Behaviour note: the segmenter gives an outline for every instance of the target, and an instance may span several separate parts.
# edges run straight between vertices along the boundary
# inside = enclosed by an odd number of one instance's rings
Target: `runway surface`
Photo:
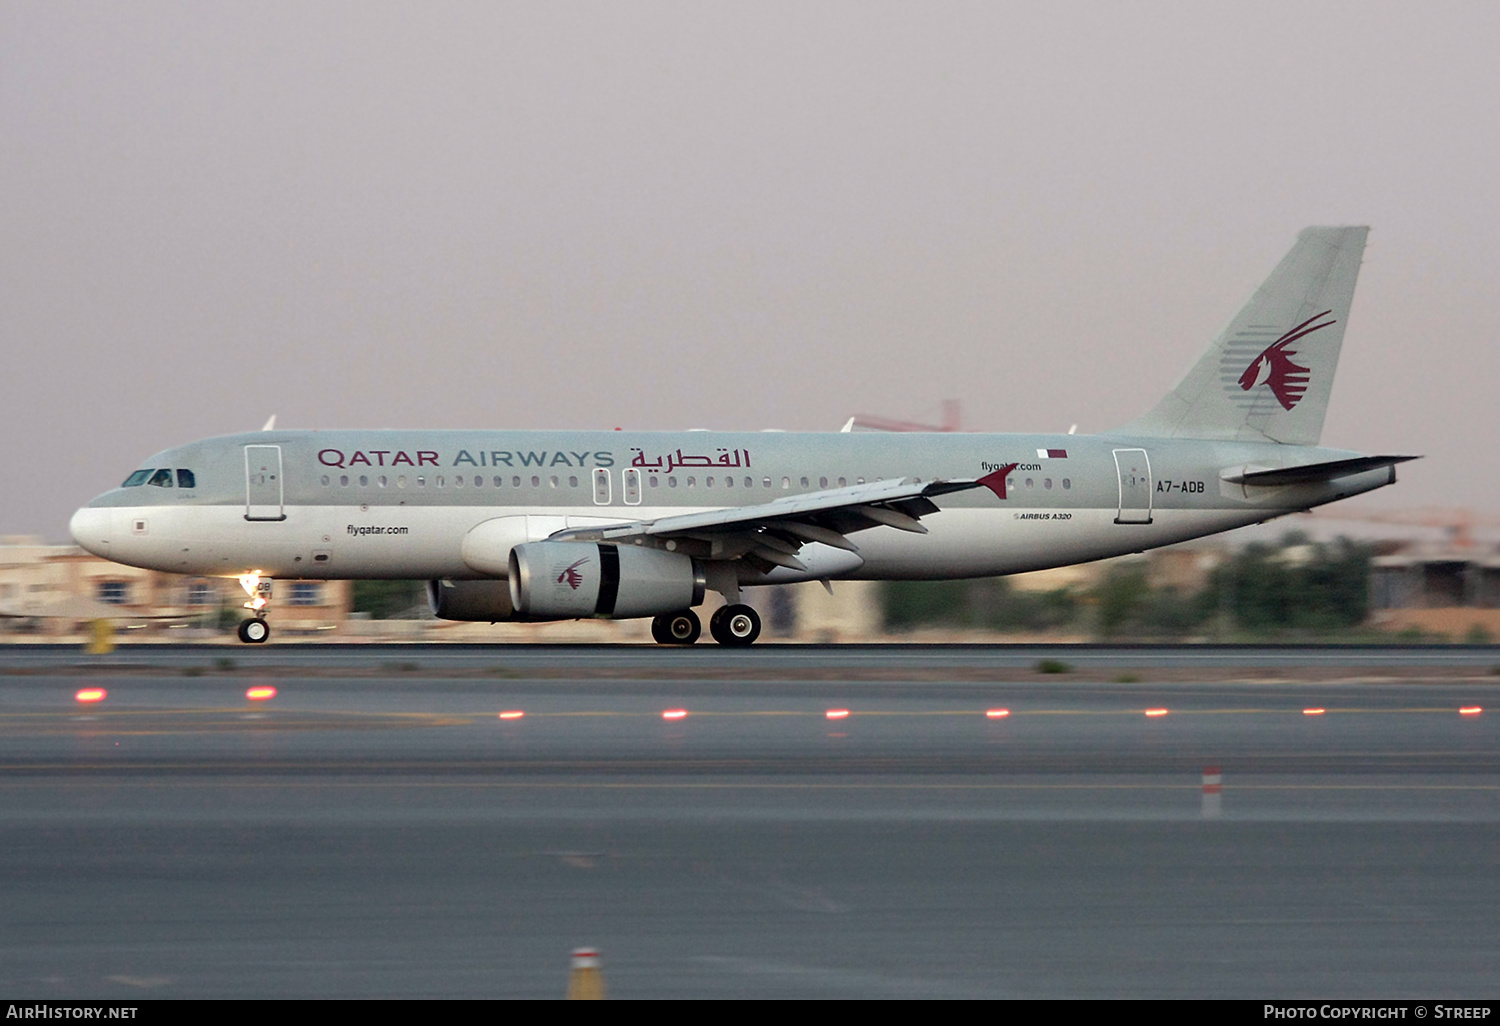
[[[1235,649],[1204,663],[1205,650],[1099,650],[1093,669],[1043,677],[1009,650],[762,649],[714,664],[714,650],[560,648],[495,651],[265,648],[217,669],[222,650],[141,648],[90,661],[74,650],[0,652],[0,894],[0,990],[15,997],[560,997],[572,947],[597,945],[611,996],[931,996],[1496,997],[1500,940],[1500,680],[1485,649],[1387,651],[1384,664],[1320,650],[1301,654],[1313,682]],[[868,679],[912,669],[923,679]]]

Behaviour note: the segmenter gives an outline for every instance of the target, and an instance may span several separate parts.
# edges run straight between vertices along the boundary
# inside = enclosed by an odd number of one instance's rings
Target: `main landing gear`
[[[751,645],[758,637],[761,631],[761,621],[757,612],[750,606],[736,603],[721,607],[711,617],[709,627],[711,636],[721,645],[728,647],[745,647]]]
[[[261,576],[259,571],[239,576],[239,582],[251,599],[243,605],[254,614],[237,625],[237,635],[242,642],[250,644],[264,643],[269,638],[270,628],[266,618],[267,610],[272,595],[272,580]]]
[[[710,618],[709,631],[714,640],[727,647],[745,647],[753,643],[759,636],[761,629],[761,618],[751,606],[736,603],[721,607]],[[696,613],[690,610],[656,616],[652,621],[651,629],[654,640],[662,645],[691,645],[700,637],[701,623]]]
[[[701,635],[701,623],[697,614],[690,609],[675,613],[659,615],[653,618],[651,628],[653,638],[657,643],[667,645],[692,645]]]

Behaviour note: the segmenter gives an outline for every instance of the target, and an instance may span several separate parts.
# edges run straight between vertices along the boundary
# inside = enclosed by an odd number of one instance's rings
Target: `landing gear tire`
[[[269,624],[263,618],[253,617],[240,622],[237,633],[240,640],[245,643],[252,644],[264,643],[268,639],[270,632]]]
[[[657,643],[667,645],[690,645],[696,642],[701,633],[701,620],[692,610],[684,610],[676,613],[659,615],[653,618],[651,628],[653,638]]]
[[[759,615],[752,607],[742,604],[735,604],[722,607],[714,613],[710,621],[710,633],[719,644],[729,647],[745,647],[751,645],[758,637],[761,631],[761,621]]]

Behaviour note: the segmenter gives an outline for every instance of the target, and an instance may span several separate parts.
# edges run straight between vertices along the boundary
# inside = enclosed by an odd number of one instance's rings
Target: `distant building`
[[[1379,626],[1396,631],[1413,628],[1459,640],[1467,638],[1500,639],[1500,551],[1484,547],[1417,543],[1373,559],[1370,587],[1372,619]]]
[[[91,620],[110,619],[118,628],[165,640],[177,631],[190,630],[218,633],[221,621],[243,618],[246,596],[236,580],[176,575],[127,567],[101,559],[71,545],[49,545],[35,538],[0,537],[0,639],[15,640],[81,636]],[[334,631],[349,618],[353,590],[348,581],[276,581],[271,619],[279,635]]]

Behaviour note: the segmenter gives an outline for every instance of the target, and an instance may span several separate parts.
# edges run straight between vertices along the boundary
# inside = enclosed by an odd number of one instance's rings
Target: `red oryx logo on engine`
[[[1288,411],[1293,410],[1306,391],[1311,369],[1292,362],[1291,357],[1297,355],[1298,349],[1290,348],[1293,343],[1311,333],[1334,324],[1335,319],[1313,324],[1328,315],[1332,310],[1325,310],[1288,331],[1259,354],[1245,369],[1239,379],[1240,388],[1246,392],[1261,384],[1268,385],[1278,402]]]
[[[560,573],[557,578],[558,584],[567,583],[572,590],[577,590],[582,582],[582,577],[577,568],[587,561],[588,557],[584,557],[571,564]]]

